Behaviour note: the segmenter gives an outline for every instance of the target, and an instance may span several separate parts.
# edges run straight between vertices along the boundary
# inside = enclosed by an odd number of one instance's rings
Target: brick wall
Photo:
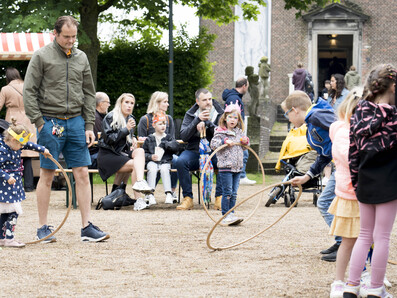
[[[284,1],[272,1],[271,50],[271,68],[270,97],[273,103],[280,103],[288,94],[288,73],[292,73],[296,66],[297,62],[302,61],[307,68],[308,62],[308,47],[307,24],[302,18],[295,19],[295,10],[284,10]],[[363,83],[371,68],[381,63],[392,63],[397,67],[397,20],[397,6],[394,1],[374,0],[351,0],[347,2],[356,4],[361,8],[363,13],[371,17],[363,26],[362,71]],[[210,53],[209,61],[217,63],[214,67],[215,82],[211,87],[215,98],[221,98],[222,89],[233,87],[234,23],[219,28],[213,21],[203,20],[200,23],[210,29],[209,31],[218,35],[214,45],[215,49]],[[345,4],[345,0],[341,0],[341,4]]]
[[[209,29],[209,32],[218,35],[214,43],[214,50],[210,52],[208,59],[211,62],[216,62],[213,68],[214,72],[214,83],[208,87],[212,90],[213,96],[223,104],[222,97],[222,93],[225,88],[234,88],[234,23],[228,24],[230,25],[219,26],[214,22],[210,20],[206,20],[200,19],[200,25]]]

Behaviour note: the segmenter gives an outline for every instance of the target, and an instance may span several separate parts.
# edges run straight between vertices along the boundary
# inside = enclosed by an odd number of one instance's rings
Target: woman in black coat
[[[114,184],[114,188],[123,182],[127,184],[130,172],[131,174],[131,179],[135,196],[137,200],[134,206],[134,210],[140,210],[145,209],[147,205],[144,200],[140,197],[139,192],[146,194],[152,192],[152,190],[144,179],[145,159],[145,154],[143,148],[137,148],[137,141],[133,133],[135,126],[135,120],[132,114],[135,103],[135,97],[129,93],[123,93],[117,100],[114,109],[106,115],[103,121],[101,138],[98,143],[99,150],[98,155],[98,168],[100,176],[104,181],[114,174],[116,174]]]

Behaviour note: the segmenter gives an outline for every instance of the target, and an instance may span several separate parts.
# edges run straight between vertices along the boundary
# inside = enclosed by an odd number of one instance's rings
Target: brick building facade
[[[314,8],[297,19],[295,16],[296,10],[284,10],[284,1],[271,1],[271,48],[270,63],[272,68],[270,82],[270,101],[275,106],[285,99],[289,92],[289,81],[288,74],[292,73],[299,61],[303,62],[305,67],[312,73],[317,90],[322,90],[323,82],[327,76],[325,66],[333,56],[339,57],[347,70],[354,63],[358,70],[363,83],[371,68],[381,63],[391,63],[397,66],[397,36],[395,28],[397,28],[397,6],[394,1],[372,0],[341,0],[340,3],[331,4],[323,8]],[[210,33],[215,33],[218,37],[214,45],[214,50],[210,53],[209,60],[216,63],[214,68],[215,82],[211,87],[215,98],[220,99],[223,89],[233,87],[234,81],[233,65],[234,49],[234,23],[219,28],[214,22],[207,20],[202,20],[201,25],[207,27]],[[333,46],[326,46],[333,38],[334,33],[336,37]],[[343,45],[338,48],[338,42]],[[248,103],[249,97],[244,99]],[[269,126],[273,125],[270,120]],[[272,108],[272,113],[276,110]]]

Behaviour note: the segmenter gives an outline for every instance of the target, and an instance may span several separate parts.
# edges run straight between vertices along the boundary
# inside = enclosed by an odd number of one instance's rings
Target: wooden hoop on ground
[[[297,203],[301,196],[302,192],[302,186],[298,184],[299,188],[299,192],[297,197],[293,204],[289,207],[285,213],[283,214],[275,221],[267,227],[261,231],[246,239],[240,242],[233,244],[229,246],[221,247],[213,247],[210,242],[210,238],[216,228],[226,216],[238,207],[253,197],[260,192],[262,192],[262,193],[267,190],[280,185],[284,185],[291,184],[291,181],[286,181],[288,182],[283,182],[271,185],[259,191],[248,197],[239,203],[237,204],[226,213],[217,221],[208,234],[207,239],[207,245],[210,249],[215,250],[225,250],[230,248],[235,247],[249,241],[258,236],[272,227],[277,223],[288,213],[292,210]]]
[[[388,260],[388,263],[395,265],[397,265],[397,261],[392,260]]]
[[[64,218],[60,225],[50,234],[45,237],[41,239],[30,242],[24,243],[27,244],[36,244],[49,238],[56,234],[59,231],[66,221],[68,217],[71,210],[72,202],[72,189],[70,181],[68,176],[63,167],[51,156],[50,155],[49,159],[57,165],[57,166],[62,172],[66,181],[69,191],[69,204]]]
[[[208,166],[209,162],[216,153],[226,147],[230,145],[224,144],[213,151],[211,155],[209,157],[202,170],[201,169],[200,180],[200,184],[204,186],[204,176],[205,170]],[[265,176],[264,169],[262,163],[260,159],[254,150],[248,146],[240,144],[241,143],[232,143],[232,146],[237,145],[247,149],[256,157],[261,168],[262,176],[262,183],[264,186],[265,182]],[[253,215],[257,210],[259,207],[263,197],[263,193],[262,191],[262,195],[259,199],[257,204],[252,211],[246,218],[245,216],[244,222],[248,221]],[[202,199],[204,209],[208,216],[216,223],[217,221],[209,212],[208,208],[207,208],[205,203]],[[201,196],[202,191],[200,190],[198,195]],[[221,222],[220,225],[224,226]],[[256,194],[259,193],[258,191]]]

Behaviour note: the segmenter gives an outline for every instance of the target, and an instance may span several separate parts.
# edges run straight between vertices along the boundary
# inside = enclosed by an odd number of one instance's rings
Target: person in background
[[[53,42],[35,51],[29,63],[26,75],[23,93],[26,115],[37,128],[39,145],[46,146],[57,161],[62,152],[68,167],[72,169],[76,184],[76,195],[79,206],[82,222],[81,241],[99,242],[108,239],[110,236],[91,223],[91,191],[88,168],[91,163],[88,147],[94,144],[95,138],[93,127],[95,120],[95,88],[88,59],[85,53],[73,47],[77,37],[78,23],[72,16],[60,16],[55,23],[54,30],[55,38]],[[46,160],[40,155],[40,178],[36,189],[40,228],[37,231],[37,238],[42,239],[51,233],[52,227],[48,225],[48,210],[50,199],[52,181],[57,167],[51,160]],[[43,241],[47,243],[57,241],[53,236]]]
[[[164,113],[166,116],[166,128],[165,133],[175,138],[175,129],[174,122],[173,118],[169,115],[167,115],[167,111],[169,106],[168,95],[167,93],[159,91],[155,91],[151,96],[146,113],[148,113],[141,117],[138,126],[138,136],[139,140],[145,140],[145,138],[154,133],[153,120],[153,116],[158,113]],[[176,172],[171,172],[171,183],[172,195],[176,201],[177,200],[176,189],[178,181],[178,176]],[[175,170],[175,163],[178,156],[174,154],[171,168]],[[156,180],[159,181],[159,175]]]
[[[344,78],[345,79],[346,87],[348,90],[352,90],[355,87],[360,85],[361,80],[360,76],[356,70],[356,68],[355,66],[351,66],[349,71],[346,74]]]
[[[218,124],[220,118],[223,113],[223,109],[217,101],[212,99],[212,95],[206,88],[199,88],[195,94],[196,102],[185,114],[181,128],[180,134],[183,141],[187,143],[186,148],[177,159],[175,167],[176,166],[181,187],[182,187],[184,199],[181,204],[177,206],[176,210],[189,210],[193,208],[193,197],[191,176],[188,172],[199,169],[199,154],[200,132],[206,129],[206,139],[210,142],[213,136],[215,128]],[[220,180],[217,179],[215,194],[215,202],[214,207],[217,211],[221,209],[222,190]],[[217,160],[215,155],[212,160],[215,169]]]
[[[11,117],[15,117],[18,124],[22,124],[34,133],[35,128],[26,115],[23,100],[23,87],[24,83],[18,70],[14,68],[6,68],[6,79],[7,85],[2,88],[0,94],[0,111],[5,104],[7,110],[5,120],[11,123]],[[23,150],[21,155],[23,163],[23,175],[25,192],[29,192],[33,191],[35,187],[34,182],[34,178],[32,164],[32,158],[38,158],[38,153],[30,150]],[[31,142],[36,143],[37,139],[35,134],[31,136]]]
[[[98,140],[102,130],[102,122],[104,118],[108,112],[108,109],[110,105],[110,100],[107,94],[103,92],[97,92],[96,95],[96,108],[95,115],[94,134],[97,142]],[[98,146],[91,146],[89,149],[91,160],[91,166],[88,167],[91,169],[97,169],[97,157],[99,149]]]
[[[247,93],[249,87],[249,83],[247,79],[242,77],[237,80],[235,84],[235,88],[231,89],[226,89],[223,91],[222,98],[225,102],[225,107],[231,104],[236,104],[240,107],[241,111],[241,116],[244,122],[245,116],[244,104],[242,99],[243,95]],[[249,155],[248,150],[244,150],[243,165],[240,175],[240,184],[252,185],[256,183],[256,180],[251,180],[247,177],[246,172],[246,165],[248,161]],[[246,130],[244,133],[246,134]]]
[[[333,74],[331,77],[330,83],[331,85],[331,89],[327,100],[329,104],[333,107],[335,112],[337,111],[339,105],[345,98],[349,92],[345,87],[345,81],[343,75],[339,74]]]
[[[320,97],[321,97],[325,100],[327,100],[330,92],[331,88],[330,80],[325,80],[324,85],[324,87],[322,91],[321,92],[321,93]]]
[[[156,186],[156,178],[159,171],[160,172],[166,197],[165,202],[167,204],[174,204],[177,200],[172,196],[170,172],[171,168],[171,163],[173,158],[173,154],[179,150],[179,145],[173,136],[165,133],[167,117],[164,113],[156,113],[152,119],[152,121],[155,132],[147,137],[143,145],[143,148],[145,152],[145,158],[147,165],[147,178],[149,186],[154,190]],[[149,206],[157,204],[156,200],[153,194],[148,194],[148,204]]]
[[[102,132],[101,137],[98,143],[99,150],[98,155],[98,167],[99,173],[103,181],[107,180],[111,176],[116,174],[112,191],[123,183],[127,184],[130,175],[131,177],[132,187],[136,201],[134,205],[134,210],[138,211],[148,207],[139,193],[148,194],[152,193],[152,190],[144,179],[145,161],[144,150],[137,147],[137,140],[133,134],[135,126],[135,120],[132,114],[135,103],[135,97],[129,93],[123,93],[117,100],[114,109],[105,116],[102,125]]]
[[[298,90],[305,91],[305,83],[306,73],[306,69],[303,68],[303,64],[302,62],[298,62],[297,67],[298,68],[294,70],[292,78],[292,83],[294,86],[294,90]]]

